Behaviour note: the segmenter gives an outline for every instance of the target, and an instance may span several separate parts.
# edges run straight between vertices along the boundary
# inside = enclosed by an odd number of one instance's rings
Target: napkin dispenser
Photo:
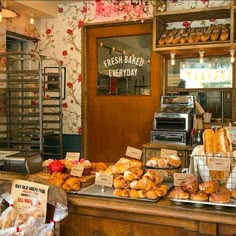
[[[8,172],[25,173],[32,174],[37,173],[42,171],[42,158],[40,153],[34,152],[20,152],[18,153],[17,153],[4,157],[4,163],[3,170]]]

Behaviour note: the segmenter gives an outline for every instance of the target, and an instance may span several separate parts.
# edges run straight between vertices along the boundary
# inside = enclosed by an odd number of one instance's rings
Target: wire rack
[[[204,155],[195,155],[191,157],[189,172],[197,177],[199,182],[203,182],[211,180],[217,180],[220,185],[224,185],[229,189],[234,190],[232,189],[236,189],[236,162],[233,157],[228,157],[208,156],[208,157]]]

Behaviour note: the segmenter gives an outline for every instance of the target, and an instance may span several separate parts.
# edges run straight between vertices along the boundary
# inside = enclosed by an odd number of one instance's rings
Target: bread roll
[[[176,187],[170,192],[169,197],[175,199],[189,199],[189,193],[181,189],[181,187]]]
[[[210,180],[199,184],[199,189],[203,192],[207,194],[215,193],[218,189],[218,182],[214,180]]]
[[[230,201],[230,195],[218,192],[216,193],[214,193],[210,194],[209,199],[210,202],[219,203],[229,203]]]
[[[174,155],[170,155],[168,158],[168,163],[169,165],[177,168],[178,167],[181,165],[181,161],[179,157]]]
[[[206,193],[202,191],[199,191],[195,193],[191,193],[190,195],[190,199],[194,201],[207,201],[208,199],[208,195]]]
[[[180,185],[182,189],[183,190],[188,192],[191,193],[197,192],[199,189],[197,178],[196,176],[189,176],[185,177],[182,181]]]

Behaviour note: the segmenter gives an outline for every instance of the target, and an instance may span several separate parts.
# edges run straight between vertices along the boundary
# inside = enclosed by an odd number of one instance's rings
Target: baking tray
[[[99,185],[94,184],[87,187],[83,188],[79,191],[70,191],[66,192],[69,193],[81,195],[93,196],[102,197],[106,197],[116,199],[134,200],[139,201],[152,202],[156,202],[160,200],[161,198],[162,197],[158,197],[158,198],[154,200],[146,198],[139,198],[121,197],[113,196],[114,187],[104,187],[104,188],[100,185]],[[168,187],[168,191],[174,185],[171,183],[163,183]]]
[[[215,209],[220,210],[221,210],[227,207],[236,207],[236,200],[231,199],[229,203],[216,203],[208,201],[198,201],[190,200],[178,199],[170,198],[170,200],[174,202],[177,205],[183,205],[189,203],[193,205],[193,206],[198,208],[208,206],[213,206]]]

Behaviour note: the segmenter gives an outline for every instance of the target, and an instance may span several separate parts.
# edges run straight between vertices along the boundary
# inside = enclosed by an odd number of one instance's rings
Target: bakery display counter
[[[183,236],[192,235],[190,236],[203,235],[215,235],[219,236],[224,235],[236,235],[236,227],[235,208],[226,208],[223,210],[217,210],[207,206],[199,209],[191,205],[176,206],[167,196],[155,203],[151,202],[144,202],[132,200],[112,199],[104,197],[84,196],[72,195],[68,195],[69,216],[61,222],[61,235],[66,236],[85,236],[100,235],[104,236],[133,235],[137,236],[150,235],[156,235],[160,236],[164,235],[173,236],[179,235]]]

